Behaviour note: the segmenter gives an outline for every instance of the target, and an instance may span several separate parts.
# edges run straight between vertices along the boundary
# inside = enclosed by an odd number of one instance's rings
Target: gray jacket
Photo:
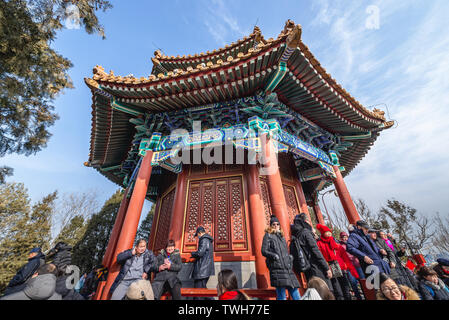
[[[45,274],[43,275],[38,275],[37,277],[30,279],[25,288],[21,291],[11,294],[4,296],[0,300],[62,300],[61,295],[55,292],[56,284],[56,276],[52,274]]]

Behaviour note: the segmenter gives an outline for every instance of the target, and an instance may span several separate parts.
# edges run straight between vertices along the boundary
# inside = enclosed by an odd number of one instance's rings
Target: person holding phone
[[[181,300],[181,282],[178,276],[178,274],[182,266],[182,262],[179,250],[175,248],[175,243],[172,239],[167,242],[166,248],[161,250],[160,254],[156,257],[156,262],[158,270],[153,280],[152,286],[155,299],[159,300],[162,294],[169,291],[173,300]]]
[[[117,263],[122,265],[121,269],[114,282],[110,290],[112,294],[111,300],[122,300],[125,296],[130,285],[137,280],[148,280],[150,272],[157,272],[155,257],[152,251],[147,249],[147,241],[143,239],[140,239],[135,247],[124,251],[117,256]]]

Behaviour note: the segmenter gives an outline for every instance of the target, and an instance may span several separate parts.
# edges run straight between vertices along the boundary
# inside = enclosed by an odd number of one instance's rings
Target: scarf
[[[385,242],[390,248],[394,253],[395,249],[393,245],[389,239],[384,239]]]
[[[426,280],[423,281],[426,286],[430,287],[434,290],[437,290],[444,289],[446,285],[445,284],[441,279],[438,279],[438,284],[436,284],[433,282]]]
[[[225,292],[221,295],[219,296],[219,300],[232,300],[237,296],[239,292],[237,291],[228,291],[226,292]]]
[[[324,252],[322,252],[323,255],[327,262],[328,261],[336,261],[337,259],[336,252],[339,248],[338,244],[335,241],[333,237],[325,237],[321,236],[320,240],[324,245]]]

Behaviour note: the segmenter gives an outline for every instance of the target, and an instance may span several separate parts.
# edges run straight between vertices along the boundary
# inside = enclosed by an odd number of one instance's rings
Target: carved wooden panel
[[[164,248],[168,240],[170,228],[173,206],[174,201],[175,189],[173,189],[161,199],[161,203],[157,223],[157,228],[154,246],[154,250],[159,250]]]
[[[241,179],[232,179],[229,181],[230,185],[230,204],[231,208],[230,212],[231,216],[231,220],[232,242],[234,250],[247,248],[246,245],[246,240],[247,236],[246,231],[246,226],[244,212],[244,203],[242,187]]]
[[[290,223],[294,223],[293,222],[295,215],[299,214],[299,209],[298,204],[296,198],[296,191],[294,187],[287,185],[284,184],[283,186],[285,199],[286,201],[289,218]]]
[[[186,218],[186,222],[184,236],[184,251],[191,251],[195,250],[196,246],[196,239],[194,235],[198,226],[200,222],[200,200],[201,192],[199,183],[192,183],[189,188],[189,192],[187,204]]]
[[[260,177],[260,184],[261,196],[263,201],[264,209],[266,224],[267,228],[269,226],[270,218],[272,213],[271,211],[271,207],[268,190],[267,184],[266,180]]]
[[[218,252],[221,251],[239,251],[248,250],[246,229],[247,231],[242,179],[241,177],[223,177],[225,178],[210,179],[194,182],[190,184],[189,191],[185,224],[185,228],[183,252],[191,252],[197,250],[197,239],[193,236],[197,227],[201,225],[205,228],[207,233],[211,235],[214,239],[214,250]]]

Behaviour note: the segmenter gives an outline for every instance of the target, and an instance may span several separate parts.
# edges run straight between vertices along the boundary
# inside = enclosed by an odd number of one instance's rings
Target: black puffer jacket
[[[169,287],[173,288],[176,283],[181,282],[177,276],[182,266],[182,262],[179,250],[175,249],[173,253],[170,256],[170,261],[171,263],[170,268],[162,271],[157,271],[156,275],[153,280],[153,282],[163,282],[168,281]],[[163,248],[160,254],[156,258],[157,269],[164,264],[164,260],[169,256]]]
[[[64,275],[64,276],[57,277],[56,282],[55,292],[61,295],[63,301],[64,300],[85,300],[85,299],[82,295],[77,292],[72,288],[69,289],[67,283],[68,275]]]
[[[65,271],[66,267],[72,263],[72,259],[71,254],[72,247],[64,242],[60,242],[56,244],[56,246],[48,252],[48,257],[52,257],[53,255],[53,261],[52,263],[61,271]]]
[[[306,222],[304,222],[307,226],[302,223],[296,223],[291,226],[292,237],[297,239],[303,249],[306,256],[310,264],[310,270],[305,274],[310,276],[308,277],[316,276],[325,279],[326,274],[329,269],[329,267],[321,252],[318,247],[317,243],[313,235],[310,225]]]
[[[192,257],[196,258],[193,269],[192,274],[193,279],[197,280],[198,279],[204,279],[209,277],[215,274],[214,258],[213,247],[213,238],[209,234],[205,234],[200,237],[199,241],[198,250],[191,253]]]
[[[5,291],[5,295],[20,291],[24,289],[28,280],[30,279],[32,275],[36,272],[39,267],[45,264],[45,255],[40,251],[35,257],[28,259],[28,263],[21,267],[16,274],[11,280],[8,285]]]
[[[289,287],[298,288],[300,285],[292,269],[293,267],[293,258],[289,253],[286,241],[282,234],[269,227],[265,232],[262,245],[262,255],[266,257],[266,263],[270,273],[270,278],[271,286],[276,287]]]

